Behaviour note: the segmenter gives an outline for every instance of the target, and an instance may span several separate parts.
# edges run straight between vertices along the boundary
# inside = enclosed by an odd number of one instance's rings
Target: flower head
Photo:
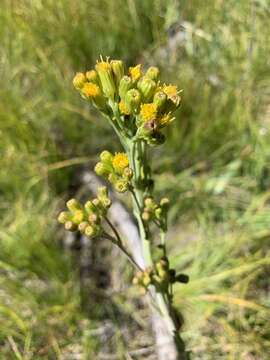
[[[165,94],[166,94],[169,99],[174,96],[178,95],[179,90],[178,92],[177,86],[173,85],[169,84],[171,85],[164,85],[162,89]]]
[[[148,103],[150,104],[145,104],[141,105],[140,115],[144,121],[148,121],[156,119],[157,115],[157,105],[153,103]]]
[[[73,84],[76,89],[81,89],[84,85],[86,81],[86,78],[84,74],[80,72],[78,72],[73,79]]]
[[[91,98],[95,98],[102,95],[99,86],[93,83],[89,82],[86,82],[82,89],[82,92],[86,97]]]
[[[125,169],[129,165],[129,161],[127,155],[124,153],[116,153],[113,160],[113,166],[115,170],[121,170],[121,171]]]
[[[142,75],[141,64],[139,64],[137,65],[129,68],[129,73],[133,81],[138,81],[139,79]]]

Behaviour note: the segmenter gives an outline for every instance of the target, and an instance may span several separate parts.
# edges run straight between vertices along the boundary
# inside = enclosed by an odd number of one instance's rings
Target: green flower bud
[[[159,206],[155,211],[155,216],[159,221],[162,217],[162,210]]]
[[[145,197],[144,203],[147,208],[155,208],[156,206],[156,204],[152,197],[147,197],[146,199]]]
[[[95,230],[93,226],[89,225],[84,229],[84,233],[87,237],[91,237],[94,236],[95,232]]]
[[[94,213],[90,214],[88,217],[88,221],[92,224],[98,223],[99,219],[99,217]]]
[[[84,206],[87,213],[90,214],[95,213],[96,209],[97,208],[93,205],[92,200],[91,202],[90,200],[86,202]]]
[[[70,214],[67,212],[64,211],[60,213],[58,217],[58,222],[62,224],[64,224],[68,221],[70,220]]]
[[[102,197],[104,198],[100,198],[101,201],[103,206],[106,208],[109,208],[110,207],[112,203],[110,199],[108,198]]]
[[[113,100],[116,93],[116,87],[114,81],[113,74],[111,66],[108,62],[103,61],[96,63],[96,70],[99,76],[100,81],[102,86],[102,89],[105,95],[109,98]]]
[[[93,205],[97,208],[100,207],[101,203],[102,202],[98,199],[96,198],[92,200]]]
[[[95,70],[91,70],[86,72],[86,77],[88,81],[96,84],[99,85],[99,80],[97,72]]]
[[[123,172],[123,176],[129,180],[132,178],[133,174],[133,170],[131,168],[127,167],[126,167]]]
[[[130,112],[137,113],[139,112],[141,101],[141,96],[139,91],[135,89],[130,89],[126,94],[125,99],[125,103]]]
[[[124,100],[126,94],[128,90],[130,90],[132,87],[132,80],[129,76],[125,76],[120,80],[119,89],[119,94],[122,100]]]
[[[159,69],[157,68],[158,67],[152,66],[151,67],[150,66],[146,72],[146,76],[150,78],[151,79],[156,81],[158,79],[159,75]]]
[[[73,232],[77,230],[77,225],[75,224],[71,221],[67,221],[65,224],[65,229],[69,231],[72,231]]]
[[[78,230],[83,234],[84,233],[87,226],[89,225],[87,221],[85,221],[81,222],[78,226]]]
[[[167,209],[169,205],[170,201],[167,197],[165,197],[161,199],[160,202],[160,206]]]
[[[98,176],[108,177],[107,176],[109,175],[110,171],[106,165],[102,162],[98,162],[95,166],[94,170]]]
[[[164,110],[167,99],[167,95],[163,92],[161,91],[157,91],[159,92],[156,92],[154,96],[153,103],[157,105],[157,109],[160,111]]]
[[[108,163],[112,163],[114,156],[108,151],[107,150],[103,151],[100,155],[100,157],[101,161],[105,163],[105,162]]]
[[[128,189],[128,182],[124,180],[120,180],[116,181],[114,185],[115,185],[116,192],[117,191],[121,193],[126,192]]]
[[[151,102],[152,99],[156,88],[156,84],[153,80],[148,77],[144,76],[138,82],[137,86],[140,91],[141,92],[143,101],[147,103],[150,102]]]
[[[110,62],[112,69],[113,73],[116,80],[116,84],[118,85],[119,84],[121,79],[123,78],[124,74],[124,66],[123,61],[119,60],[113,60]]]
[[[71,200],[67,201],[66,205],[68,209],[72,212],[76,212],[77,210],[81,210],[82,208],[81,204],[75,199],[69,199]]]
[[[151,215],[149,211],[143,211],[142,215],[142,219],[146,222],[147,222],[151,219]]]
[[[73,79],[73,83],[74,87],[78,90],[82,88],[87,80],[85,75],[81,72],[78,72]]]

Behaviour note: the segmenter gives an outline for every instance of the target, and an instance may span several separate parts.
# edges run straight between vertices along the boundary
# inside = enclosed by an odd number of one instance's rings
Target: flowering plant
[[[123,242],[119,233],[107,216],[108,211],[111,204],[106,187],[99,188],[96,198],[89,200],[83,205],[73,198],[67,202],[68,211],[61,212],[58,219],[68,231],[78,231],[90,238],[102,237],[111,241],[122,250],[136,268],[132,284],[138,286],[142,294],[149,292],[164,321],[177,349],[177,358],[186,359],[184,343],[179,332],[181,325],[181,318],[173,304],[173,284],[177,282],[186,283],[188,279],[187,275],[177,273],[170,265],[166,250],[165,235],[167,231],[167,216],[169,208],[169,198],[164,198],[157,200],[153,196],[154,184],[149,161],[147,157],[147,149],[164,143],[166,138],[162,130],[173,122],[175,110],[179,107],[181,99],[180,92],[175,85],[162,84],[159,79],[159,68],[150,66],[144,74],[141,64],[129,68],[126,75],[123,61],[117,60],[102,59],[96,63],[95,69],[82,73],[77,73],[73,80],[74,87],[78,90],[82,97],[88,101],[100,111],[107,119],[118,136],[124,151],[113,154],[107,150],[100,153],[100,160],[95,167],[95,172],[106,179],[114,187],[116,191],[122,193],[127,192],[132,196],[134,213],[137,220],[142,246],[144,258],[144,267],[139,266],[132,255]],[[155,247],[153,225],[159,229],[160,239],[158,246],[160,257],[154,262],[153,253]]]

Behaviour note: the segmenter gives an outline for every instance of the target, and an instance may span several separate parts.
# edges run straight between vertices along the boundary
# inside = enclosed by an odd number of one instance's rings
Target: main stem
[[[149,232],[145,227],[142,217],[142,211],[144,204],[144,198],[151,195],[150,191],[145,186],[144,180],[146,180],[147,174],[145,144],[141,139],[134,142],[132,140],[126,148],[129,158],[130,165],[134,173],[133,189],[132,190],[134,214],[137,220],[139,229],[140,237],[142,241],[144,258],[146,267],[153,267],[153,262],[151,248],[151,242],[149,236]],[[183,360],[187,359],[184,342],[183,342],[177,329],[176,319],[172,316],[173,310],[166,294],[157,292],[153,285],[150,290],[155,300],[157,306],[166,324],[167,328],[174,340],[176,350],[178,354],[177,359],[179,360]]]

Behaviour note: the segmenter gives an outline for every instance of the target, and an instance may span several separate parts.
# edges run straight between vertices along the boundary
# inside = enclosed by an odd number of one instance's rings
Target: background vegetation
[[[177,288],[177,304],[185,315],[184,335],[195,359],[265,360],[270,358],[269,241],[270,237],[269,184],[270,147],[269,26],[270,5],[268,0],[181,0],[112,0],[12,0],[2,0],[0,6],[0,136],[0,209],[0,285],[0,359],[145,359],[151,355],[141,355],[137,348],[151,348],[152,341],[147,326],[147,315],[143,309],[134,310],[138,297],[133,288],[125,286],[112,293],[110,301],[98,304],[90,294],[90,305],[99,315],[92,316],[81,307],[77,268],[70,254],[63,251],[62,237],[55,220],[56,214],[69,194],[72,181],[81,164],[91,164],[99,150],[106,147],[114,151],[118,145],[105,121],[90,109],[72,88],[71,79],[76,71],[90,69],[100,54],[121,58],[130,63],[156,64],[162,68],[164,80],[176,82],[183,90],[183,102],[176,121],[168,134],[168,142],[153,154],[153,163],[157,173],[157,191],[170,195],[173,205],[171,216],[173,228],[168,238],[172,260],[176,267],[189,273],[191,280],[188,285]],[[126,321],[125,329],[134,326],[132,340],[112,312],[106,311],[112,302],[134,322]],[[108,326],[113,329],[109,337],[103,330]],[[131,274],[126,270],[128,282]]]

